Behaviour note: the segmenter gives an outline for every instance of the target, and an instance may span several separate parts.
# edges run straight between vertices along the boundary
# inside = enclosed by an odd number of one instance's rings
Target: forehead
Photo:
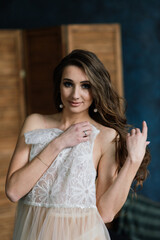
[[[66,66],[63,71],[62,75],[62,79],[66,78],[70,79],[74,81],[75,79],[75,81],[78,80],[82,81],[87,80],[88,82],[88,77],[82,68],[81,68],[77,66],[71,65],[67,66]]]

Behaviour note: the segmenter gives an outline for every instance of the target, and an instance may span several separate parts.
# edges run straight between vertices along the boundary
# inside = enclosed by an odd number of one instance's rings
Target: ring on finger
[[[89,136],[87,135],[87,131],[86,130],[82,131],[84,132],[84,137],[85,137]]]

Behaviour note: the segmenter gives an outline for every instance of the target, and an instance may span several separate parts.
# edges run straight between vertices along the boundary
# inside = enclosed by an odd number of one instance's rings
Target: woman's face
[[[92,103],[93,100],[91,92],[91,86],[87,76],[84,71],[80,68],[76,66],[71,65],[64,68],[62,75],[61,83],[60,87],[61,97],[62,102],[66,110],[67,110],[74,113],[79,113],[85,111],[89,112],[88,111],[89,108]]]

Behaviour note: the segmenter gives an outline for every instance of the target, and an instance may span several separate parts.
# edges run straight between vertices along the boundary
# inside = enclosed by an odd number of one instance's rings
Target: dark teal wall
[[[149,139],[151,142],[150,146],[152,157],[152,161],[149,168],[150,172],[150,176],[146,182],[141,193],[156,201],[160,201],[160,192],[159,188],[160,184],[160,99],[160,0],[85,0],[63,0],[56,1],[52,0],[48,1],[36,0],[18,0],[14,1],[10,0],[5,1],[0,1],[0,28],[34,28],[45,27],[63,24],[86,23],[120,23],[122,27],[123,66],[124,78],[125,94],[128,104],[127,116],[130,123],[136,126],[141,127],[142,120],[146,120],[149,127]]]

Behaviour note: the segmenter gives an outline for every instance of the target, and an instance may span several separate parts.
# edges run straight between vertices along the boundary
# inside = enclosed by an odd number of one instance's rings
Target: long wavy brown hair
[[[58,111],[63,111],[58,107],[61,103],[60,90],[60,86],[62,74],[65,67],[71,65],[77,66],[84,70],[90,81],[93,99],[93,102],[89,109],[89,114],[92,119],[101,124],[108,127],[115,129],[117,133],[117,135],[114,140],[116,145],[116,153],[117,171],[119,172],[123,165],[125,161],[128,154],[126,144],[126,136],[131,126],[127,124],[125,113],[125,99],[119,96],[112,86],[110,76],[103,64],[94,53],[84,50],[76,49],[66,56],[61,61],[55,69],[53,78],[54,88],[54,102]],[[148,148],[146,148],[146,152],[144,158],[138,171],[135,177],[135,189],[138,185],[142,185],[148,174],[147,167],[150,161],[150,154]],[[94,108],[97,108],[98,112],[94,114]]]

